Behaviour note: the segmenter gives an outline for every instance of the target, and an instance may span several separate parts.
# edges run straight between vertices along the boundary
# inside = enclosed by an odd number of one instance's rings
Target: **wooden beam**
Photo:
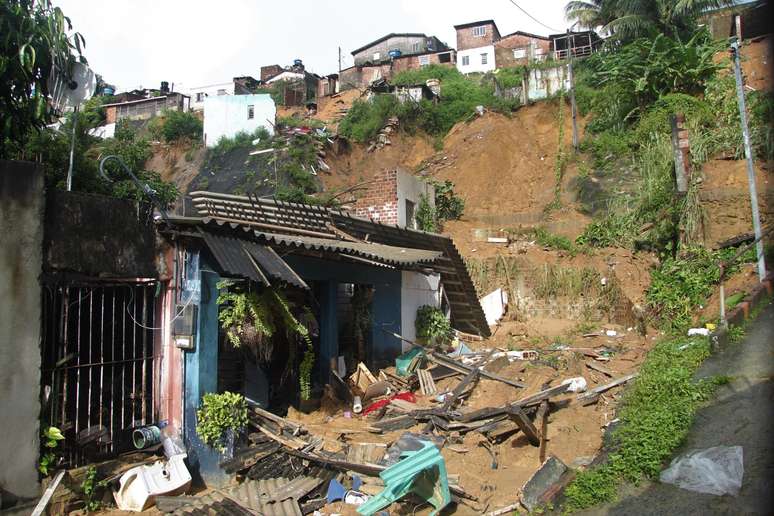
[[[540,446],[541,437],[538,431],[530,420],[521,408],[515,405],[508,407],[507,412],[510,417],[519,427],[521,431],[525,434],[529,441],[534,446]]]
[[[577,400],[582,402],[585,401],[594,400],[600,394],[610,389],[623,384],[637,377],[638,373],[633,373],[617,379],[605,385],[599,386],[584,393],[582,393],[577,396]]]
[[[547,433],[549,409],[549,404],[547,400],[541,401],[535,420],[540,426],[540,444],[539,459],[541,464],[545,463],[547,448]]]

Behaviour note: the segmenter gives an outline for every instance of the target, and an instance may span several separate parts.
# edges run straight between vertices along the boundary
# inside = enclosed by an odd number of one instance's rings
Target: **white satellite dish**
[[[69,75],[55,67],[48,81],[48,87],[54,109],[60,113],[70,107],[76,114],[81,103],[93,95],[96,88],[96,78],[94,72],[85,64],[77,62],[71,65]],[[73,117],[69,165],[66,183],[67,192],[71,190],[72,182],[74,155],[74,147],[77,117]]]
[[[57,69],[56,68],[49,79],[48,86],[54,108],[58,111],[61,112],[68,108],[76,109],[84,100],[89,98],[95,93],[96,87],[96,77],[93,71],[85,64],[76,62],[71,67],[69,75]]]

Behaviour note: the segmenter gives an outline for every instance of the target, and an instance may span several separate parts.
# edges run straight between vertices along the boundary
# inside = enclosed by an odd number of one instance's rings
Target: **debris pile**
[[[399,124],[399,119],[396,117],[390,117],[387,121],[385,127],[378,133],[376,139],[368,146],[367,152],[372,152],[375,150],[383,148],[386,145],[391,145],[390,135],[394,133],[397,129]]]

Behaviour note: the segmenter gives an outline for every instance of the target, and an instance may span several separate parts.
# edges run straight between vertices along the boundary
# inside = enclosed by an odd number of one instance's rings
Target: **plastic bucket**
[[[157,426],[151,425],[134,430],[132,436],[134,445],[136,449],[142,449],[157,444],[161,441],[161,431]]]

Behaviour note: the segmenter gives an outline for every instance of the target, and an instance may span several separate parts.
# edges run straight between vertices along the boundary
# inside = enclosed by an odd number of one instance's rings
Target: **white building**
[[[495,69],[495,49],[494,44],[480,47],[462,50],[457,51],[457,67],[459,71],[463,73],[486,72],[491,71]]]
[[[206,98],[211,97],[231,95],[235,95],[235,85],[233,81],[220,83],[192,87],[187,89],[186,93],[191,97],[190,105],[190,109],[196,111],[204,110],[204,102]]]
[[[253,94],[251,95],[220,95],[205,97],[204,102],[204,140],[207,147],[215,146],[222,137],[233,138],[238,132],[252,133],[260,127],[264,127],[273,135],[273,125],[276,115],[276,107],[270,95],[266,94]]]

